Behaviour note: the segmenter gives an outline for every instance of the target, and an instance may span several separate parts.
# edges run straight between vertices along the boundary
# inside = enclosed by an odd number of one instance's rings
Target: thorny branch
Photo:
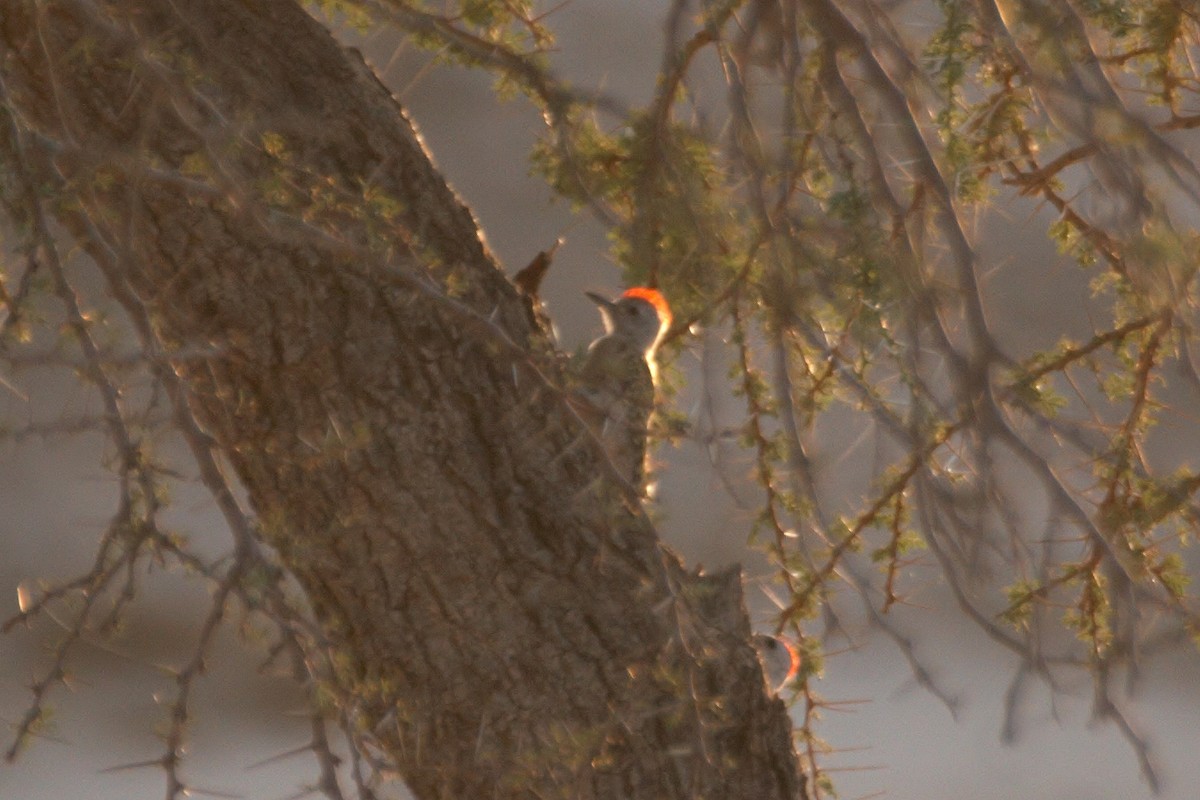
[[[28,217],[31,231],[25,248],[27,265],[17,292],[6,296],[9,313],[4,325],[15,322],[38,266],[46,269],[83,359],[78,368],[99,393],[105,414],[92,420],[79,421],[76,426],[106,429],[117,454],[119,502],[89,573],[46,589],[38,596],[23,587],[20,612],[4,623],[5,632],[50,612],[54,605],[66,603],[70,613],[65,636],[55,648],[51,666],[32,686],[33,699],[17,728],[6,758],[11,761],[44,718],[50,689],[68,679],[67,660],[81,643],[90,643],[91,629],[102,635],[113,628],[136,593],[136,580],[145,560],[170,558],[213,584],[212,600],[187,664],[172,673],[177,692],[166,708],[168,726],[164,735],[165,753],[158,759],[139,766],[161,766],[167,779],[166,798],[173,800],[198,789],[187,784],[180,773],[192,690],[200,677],[231,597],[237,596],[248,611],[257,611],[276,629],[281,645],[293,653],[296,663],[313,667],[295,672],[294,678],[314,695],[324,654],[317,631],[286,589],[283,573],[260,551],[251,521],[219,466],[212,443],[193,418],[178,377],[169,365],[170,357],[154,334],[145,310],[122,279],[116,250],[105,247],[106,237],[83,213],[78,219],[87,226],[89,248],[137,332],[144,354],[131,363],[145,363],[169,397],[175,427],[190,447],[202,480],[222,511],[236,542],[229,566],[206,562],[192,553],[179,537],[159,527],[158,515],[166,470],[156,465],[138,432],[154,417],[124,409],[123,392],[108,371],[115,364],[93,338],[92,325],[73,288],[27,168],[20,167],[15,192],[5,198],[13,218]],[[9,113],[4,137],[18,165],[43,163],[25,141],[27,134]],[[315,737],[310,747],[324,766],[336,761],[327,738]],[[343,798],[331,771],[325,767],[321,788],[331,800]],[[100,624],[91,622],[101,600],[115,589],[117,594]],[[62,426],[46,424],[28,429],[57,432]],[[0,81],[0,99],[7,100],[7,88]],[[48,364],[49,359],[33,358],[29,364]],[[124,584],[116,580],[124,572]]]
[[[1039,109],[1022,98],[1044,88],[1027,30],[986,11],[966,21],[945,29],[961,52],[945,51],[943,65],[990,57],[970,36],[989,33],[1021,67],[993,94],[973,118],[955,83],[943,84],[873,5],[812,2],[797,5],[811,26],[800,30],[771,3],[752,3],[732,56],[723,61],[729,94],[728,181],[745,203],[758,236],[750,283],[761,288],[768,337],[774,325],[806,332],[782,353],[774,396],[756,390],[742,304],[727,304],[748,413],[748,440],[759,455],[756,474],[764,488],[763,521],[778,534],[770,550],[780,562],[780,583],[824,591],[835,563],[872,527],[887,534],[878,550],[883,611],[896,602],[897,581],[913,558],[903,553],[908,512],[961,608],[998,642],[1022,655],[1022,674],[1038,674],[1055,687],[1053,668],[1130,658],[1145,631],[1125,625],[1119,647],[1104,647],[1105,616],[1124,607],[1123,595],[1099,596],[1077,583],[1105,564],[1116,585],[1128,585],[1147,569],[1131,560],[1108,522],[1114,502],[1141,525],[1159,526],[1184,509],[1199,479],[1187,472],[1163,481],[1145,452],[1146,410],[1161,411],[1149,391],[1161,381],[1179,316],[1161,302],[1184,303],[1194,269],[1171,266],[1174,287],[1148,304],[1121,286],[1115,324],[1080,344],[1067,342],[1025,359],[1014,359],[992,331],[978,276],[989,269],[974,254],[966,218],[971,202],[956,196],[959,167],[944,148],[947,138],[1009,136],[1011,141],[980,144],[1009,154],[977,166],[985,177],[999,164],[1008,171],[1001,184],[1037,194],[1058,211],[1063,227],[1112,265],[1119,279],[1130,280],[1128,231],[1086,213],[1082,199],[1064,194],[1055,178],[1077,164],[1109,168],[1118,151],[1142,148],[1129,164],[1153,163],[1187,195],[1196,173],[1182,150],[1157,135],[1194,128],[1194,117],[1172,93],[1169,118],[1143,126],[1118,87],[1095,73],[1085,77],[1141,135],[1117,146],[1099,139],[1099,125],[1082,144],[1070,144],[1042,166],[1032,119]],[[848,537],[821,508],[845,503],[835,495],[822,500],[807,452],[816,441],[811,414],[796,414],[820,396],[855,405],[876,423],[880,443],[910,454],[891,470],[915,482],[907,488],[885,480],[867,492]],[[1017,576],[1033,541],[1005,506],[1020,492],[1006,487],[999,468],[1010,456],[1026,466],[1048,494],[1053,509],[1033,578],[1036,589],[1021,602],[1046,602],[1013,632],[968,566],[987,552],[1006,552],[991,542],[993,519],[1003,520]],[[1119,393],[1128,410],[1111,437],[1093,435],[1112,428],[1112,412],[1084,394],[1063,410],[1052,380],[1114,369],[1110,353],[1127,354],[1131,389]],[[1167,533],[1134,536],[1134,549],[1167,575],[1135,590],[1186,628],[1196,625],[1195,602],[1179,597]],[[890,251],[872,256],[899,277],[906,298],[871,299],[859,286],[847,297],[854,246],[879,230]],[[838,176],[832,191],[822,188],[796,159],[797,133],[777,142],[763,137],[762,93],[782,98],[783,131],[832,111],[833,124],[808,134],[802,152]],[[1091,654],[1047,653],[1043,638],[1049,605],[1068,603],[1062,593],[1077,595],[1075,610]],[[1144,734],[1117,712],[1106,687],[1096,703],[1098,717],[1111,713],[1137,753],[1150,786],[1159,784]],[[805,502],[782,515],[773,462],[787,464]],[[1129,476],[1108,479],[1109,494],[1081,489],[1080,464]],[[950,99],[944,120],[964,120],[962,127],[937,129],[923,113],[939,94]],[[833,201],[858,195],[872,199],[868,213],[842,217]],[[811,567],[816,546],[826,547],[830,558],[808,584],[795,578]],[[1083,561],[1062,563],[1073,530],[1083,534]],[[783,456],[765,419],[778,416],[788,445]],[[787,275],[804,289],[781,295],[775,275]],[[802,69],[817,75],[820,96],[804,88]],[[1144,267],[1132,276],[1134,290],[1155,280]],[[884,325],[864,339],[860,320],[876,318]],[[774,185],[789,204],[771,207],[764,201]],[[808,181],[809,199],[790,190],[798,174]],[[958,280],[947,294],[941,264]],[[1077,30],[1093,23],[1066,9]],[[1013,107],[1027,116],[1002,129]],[[1141,498],[1142,491],[1163,492],[1170,501]],[[909,387],[900,402],[887,382]],[[826,215],[814,224],[809,197]],[[1195,59],[1170,62],[1187,74]],[[904,342],[893,338],[896,328],[914,331]],[[1014,682],[1010,712],[1025,683]],[[1128,195],[1129,207],[1146,207],[1140,198]],[[1197,87],[1191,75],[1173,85]],[[876,521],[872,510],[893,511]]]

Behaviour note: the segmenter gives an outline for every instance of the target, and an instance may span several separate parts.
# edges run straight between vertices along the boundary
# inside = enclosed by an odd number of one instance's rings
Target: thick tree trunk
[[[558,377],[552,360],[542,358],[526,310],[483,246],[472,217],[438,175],[401,110],[365,65],[290,0],[147,0],[102,4],[78,0],[7,0],[0,9],[5,171],[32,175],[57,223],[106,268],[114,291],[143,305],[165,347],[210,354],[176,362],[192,407],[246,486],[268,541],[303,587],[340,658],[338,682],[357,696],[381,746],[418,797],[793,798],[803,795],[783,704],[767,696],[751,651],[737,574],[702,579],[684,574],[645,521],[607,489],[595,444],[541,376]]]

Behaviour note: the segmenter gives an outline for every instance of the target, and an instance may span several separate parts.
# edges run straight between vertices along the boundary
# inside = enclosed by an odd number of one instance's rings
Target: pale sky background
[[[1016,661],[958,615],[947,595],[932,585],[915,595],[921,606],[897,608],[892,621],[917,641],[916,655],[958,700],[957,721],[938,700],[916,685],[903,655],[885,638],[863,626],[851,627],[853,641],[833,640],[820,692],[836,705],[817,729],[838,752],[828,757],[841,798],[874,796],[928,800],[1126,800],[1149,797],[1133,752],[1111,725],[1089,724],[1091,689],[1087,675],[1062,673],[1063,689],[1053,697],[1038,683],[1026,694],[1019,739],[1009,747],[999,741],[1004,698]],[[476,213],[491,245],[511,274],[562,233],[568,237],[542,290],[568,350],[599,334],[599,320],[583,289],[616,290],[619,280],[598,225],[554,200],[542,181],[529,175],[527,153],[542,124],[537,113],[521,100],[497,105],[486,74],[423,67],[430,57],[410,47],[397,54],[390,35],[360,44],[399,95],[442,169]],[[4,800],[122,800],[163,795],[163,776],[155,769],[102,771],[159,756],[155,725],[163,720],[154,697],[172,687],[154,663],[178,664],[188,651],[208,594],[197,582],[160,571],[150,577],[125,633],[109,651],[86,646],[74,662],[76,691],[55,691],[55,740],[40,740],[14,765],[0,765],[0,797]],[[16,612],[16,586],[25,579],[68,577],[86,568],[116,492],[101,464],[105,443],[95,435],[0,446],[0,618]],[[308,737],[296,692],[285,679],[255,675],[256,659],[228,630],[195,705],[194,739],[184,771],[200,788],[269,800],[292,797],[317,773],[310,759],[301,754],[254,769],[251,765],[302,745]],[[1028,336],[1029,345],[1088,330],[1086,274],[1061,261],[1040,237],[1041,221],[1015,236],[1009,224],[1023,225],[1034,208],[1000,204],[1001,216],[986,222],[979,250],[995,267],[985,285],[999,329]],[[659,65],[664,2],[573,0],[551,18],[559,36],[558,70],[580,84],[597,85],[637,106],[649,97]],[[740,560],[757,576],[767,571],[744,546],[749,514],[737,508],[697,446],[665,451],[661,496],[662,533],[689,561],[714,567]],[[1200,782],[1200,659],[1188,651],[1149,659],[1130,713],[1148,729],[1165,781],[1165,799],[1193,800]],[[45,664],[43,642],[54,639],[53,626],[0,638],[0,722],[19,720],[28,702],[26,686]],[[64,379],[24,375],[19,377],[32,402],[0,399],[0,420],[52,419],[86,406],[86,391]],[[198,488],[181,488],[173,497],[175,520],[215,554],[229,548],[229,538],[212,504]],[[761,621],[768,612],[761,591],[748,590]],[[928,566],[911,576],[915,585],[933,580],[937,571]],[[681,356],[693,373],[698,362],[695,346]]]

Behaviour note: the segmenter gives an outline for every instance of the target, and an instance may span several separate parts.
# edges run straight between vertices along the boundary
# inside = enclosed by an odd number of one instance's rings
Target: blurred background
[[[1063,673],[1055,693],[1032,678],[1007,741],[1004,736],[1006,698],[1018,661],[960,615],[931,558],[904,576],[915,590],[888,614],[891,625],[906,637],[908,652],[846,604],[841,632],[827,641],[829,656],[819,690],[831,705],[816,728],[834,750],[825,760],[841,797],[1124,800],[1150,796],[1134,751],[1112,725],[1091,722],[1091,681],[1085,672]],[[543,125],[538,113],[523,101],[497,102],[490,75],[432,64],[434,57],[389,34],[342,34],[372,63],[414,120],[439,166],[476,215],[491,247],[511,275],[559,237],[566,239],[541,290],[566,351],[575,350],[600,333],[599,317],[583,290],[618,291],[621,283],[603,230],[584,213],[575,213],[530,172],[528,154]],[[0,765],[0,799],[81,798],[108,800],[162,795],[162,772],[139,764],[159,756],[164,713],[158,702],[172,699],[173,682],[162,666],[177,666],[189,656],[209,596],[202,582],[160,569],[142,582],[139,601],[115,640],[81,646],[69,663],[71,691],[53,690],[54,724],[15,763]],[[57,424],[100,411],[87,389],[63,372],[29,371],[12,376],[17,393],[0,389],[0,420],[32,430],[0,446],[0,618],[16,613],[19,583],[68,579],[89,568],[96,541],[116,501],[112,476],[103,468],[110,449],[98,434],[63,435]],[[302,748],[310,736],[298,693],[286,678],[258,672],[263,647],[232,618],[199,686],[185,775],[213,797],[296,798],[318,772]],[[1061,258],[1040,233],[1052,217],[1031,202],[1001,200],[975,231],[987,278],[983,288],[998,336],[1019,354],[1091,332],[1089,276]],[[695,443],[662,448],[658,506],[661,532],[689,563],[715,568],[734,562],[745,564],[752,612],[764,630],[771,620],[770,568],[746,542],[757,498],[744,458]],[[555,10],[551,24],[560,37],[553,67],[574,84],[600,88],[635,108],[649,101],[660,66],[664,3],[627,0],[575,0]],[[1146,658],[1129,713],[1144,729],[1165,780],[1163,798],[1194,799],[1200,782],[1200,659],[1185,645]],[[29,702],[29,683],[46,670],[48,649],[63,633],[47,620],[0,638],[0,720],[18,722]],[[213,558],[230,548],[230,538],[210,499],[192,484],[180,443],[167,439],[159,447],[183,473],[171,501],[172,523]],[[720,332],[702,332],[683,348],[677,365],[689,381],[675,401],[685,414],[697,407],[706,343]],[[851,459],[858,432],[830,427],[814,457],[828,475],[860,467]],[[1165,456],[1182,462],[1198,451],[1191,417],[1165,420],[1159,437]],[[918,680],[913,662],[925,669],[938,697]]]

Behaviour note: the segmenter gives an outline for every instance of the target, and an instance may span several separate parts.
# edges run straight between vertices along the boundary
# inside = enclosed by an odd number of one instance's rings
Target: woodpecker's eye
[[[627,307],[627,313],[632,316],[636,316],[638,313],[638,308],[632,305]]]

